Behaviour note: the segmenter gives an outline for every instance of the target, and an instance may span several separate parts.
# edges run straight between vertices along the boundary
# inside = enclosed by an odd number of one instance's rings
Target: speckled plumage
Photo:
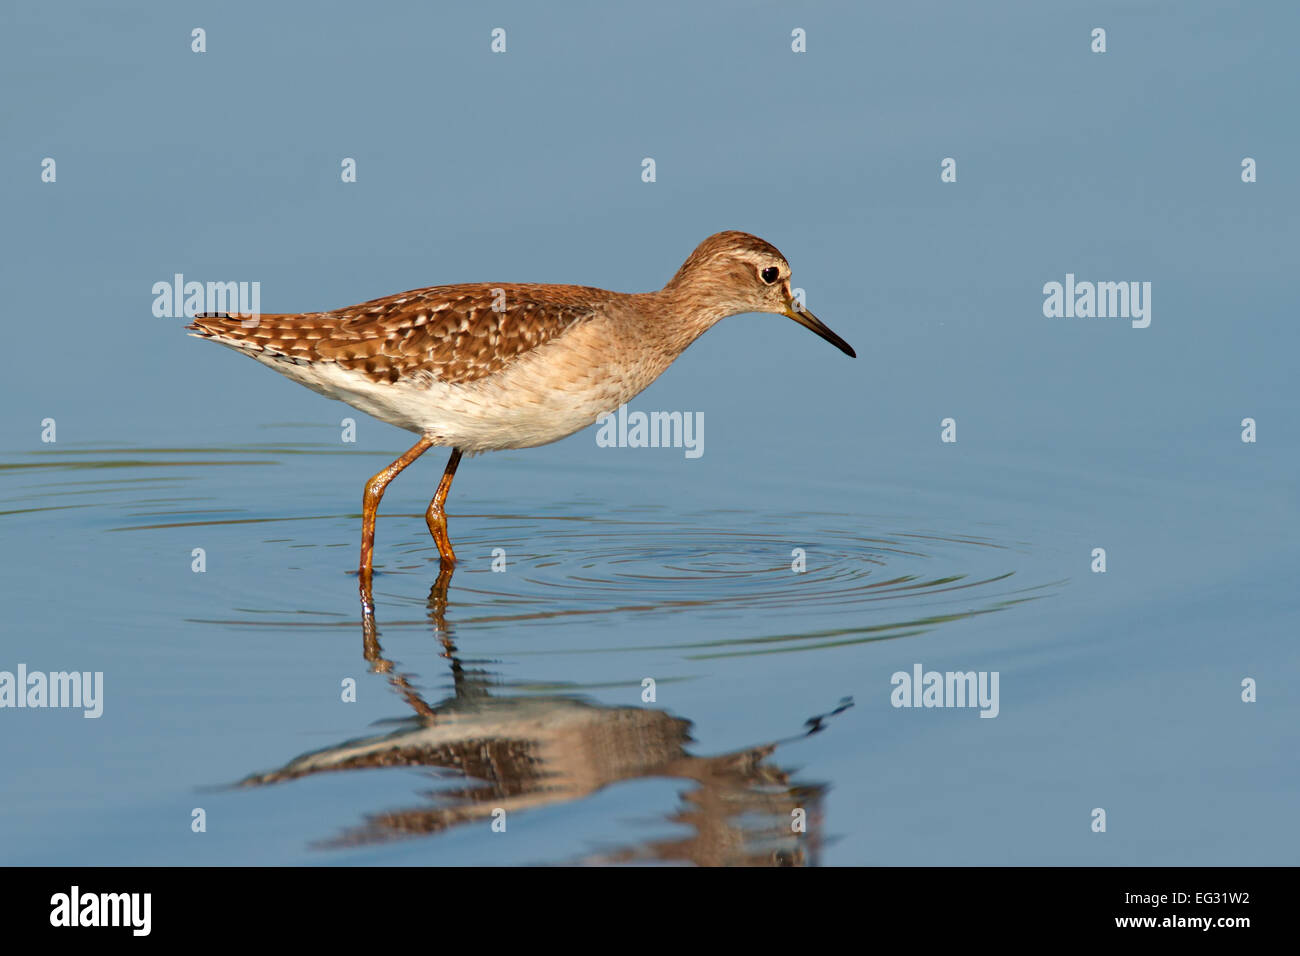
[[[372,382],[393,384],[423,374],[450,384],[463,384],[498,372],[514,359],[569,329],[575,322],[595,316],[603,291],[578,287],[480,283],[425,288],[390,296],[331,312],[263,315],[248,328],[236,315],[208,314],[196,316],[192,330],[242,350],[278,356],[297,362],[330,363],[365,376]]]

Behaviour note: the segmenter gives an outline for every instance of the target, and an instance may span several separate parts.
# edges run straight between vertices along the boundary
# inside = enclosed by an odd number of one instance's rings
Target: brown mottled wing
[[[595,314],[598,302],[609,293],[581,287],[552,285],[474,284],[428,288],[394,295],[333,312],[258,316],[256,323],[223,313],[198,315],[188,329],[248,353],[266,353],[302,364],[330,363],[365,374],[372,381],[390,383],[427,374],[443,383],[468,383],[500,371],[521,356]]]

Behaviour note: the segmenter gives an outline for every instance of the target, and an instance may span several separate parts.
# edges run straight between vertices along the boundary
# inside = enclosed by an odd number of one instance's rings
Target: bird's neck
[[[733,307],[707,287],[702,288],[695,284],[678,283],[673,281],[659,291],[646,294],[650,311],[656,318],[650,331],[662,340],[663,345],[675,356],[683,351],[701,335],[724,318],[737,314]]]

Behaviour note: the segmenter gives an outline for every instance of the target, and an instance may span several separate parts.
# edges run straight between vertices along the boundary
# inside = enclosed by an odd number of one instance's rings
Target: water
[[[11,568],[14,630],[29,668],[104,670],[105,716],[94,722],[65,711],[8,711],[7,765],[34,768],[8,780],[6,857],[17,862],[805,862],[928,862],[1110,860],[1056,817],[1095,786],[1143,806],[1164,788],[1201,792],[1145,820],[1148,838],[1177,834],[1175,806],[1193,814],[1222,775],[1274,760],[1278,812],[1287,804],[1288,728],[1250,717],[1220,666],[1265,668],[1273,641],[1223,638],[1212,589],[1176,583],[1189,569],[1164,568],[1164,586],[1141,596],[1088,572],[1088,541],[999,503],[1003,524],[952,517],[914,491],[875,494],[873,513],[849,512],[833,481],[800,489],[826,510],[782,512],[732,493],[728,507],[684,507],[666,475],[687,473],[666,451],[622,450],[593,484],[615,472],[624,500],[602,506],[571,493],[575,469],[548,450],[467,460],[452,493],[474,507],[450,512],[461,568],[442,577],[418,507],[438,468],[423,461],[392,486],[379,525],[373,616],[366,613],[354,576],[358,515],[335,509],[386,457],[310,439],[312,428],[283,425],[273,441],[234,447],[56,449],[13,456],[4,466],[7,540],[24,542],[37,559]],[[1003,697],[996,721],[967,710],[901,710],[888,705],[891,675],[918,662],[935,669],[999,669]],[[1021,836],[955,840],[945,814],[973,822],[986,813]],[[807,812],[809,831],[800,841],[788,835],[791,810]],[[1185,759],[1195,775],[1166,781],[1156,769]],[[211,840],[188,830],[193,808],[206,811]],[[51,561],[70,585],[54,598],[47,585]],[[492,811],[506,810],[507,834],[492,833]],[[192,548],[205,548],[206,571],[192,572]],[[1239,817],[1237,842],[1263,824]],[[1287,612],[1281,601],[1260,607],[1264,619]],[[355,703],[344,703],[343,681],[356,681]],[[644,679],[655,680],[655,702],[642,700]],[[1128,840],[1119,861],[1141,858]],[[807,571],[790,571],[802,548]]]
[[[75,4],[59,18],[32,7],[0,36],[4,80],[26,87],[38,55],[64,63],[6,113],[5,227],[0,262],[9,315],[0,435],[0,566],[5,606],[0,669],[103,671],[103,716],[72,710],[0,709],[0,863],[492,864],[602,862],[821,864],[1296,864],[1300,655],[1296,648],[1300,443],[1294,412],[1296,187],[1281,167],[1296,147],[1292,10],[1243,19],[1230,8],[1106,10],[1112,53],[1086,54],[1087,8],[921,6],[885,12],[831,5],[808,13],[809,54],[791,60],[786,22],[681,8],[690,30],[659,8],[614,19],[509,5],[510,53],[490,60],[486,26],[467,12],[324,17],[309,49],[284,15],[234,3],[211,15],[206,60],[137,9],[132,30]],[[461,566],[443,579],[422,517],[445,454],[432,451],[390,486],[379,519],[373,594],[355,579],[361,486],[413,440],[150,315],[152,283],[173,277],[261,280],[263,309],[324,308],[434,282],[543,279],[636,290],[661,284],[702,236],[725,227],[753,230],[783,248],[813,311],[859,350],[854,362],[780,316],[737,316],[705,335],[633,407],[703,414],[705,450],[599,448],[593,428],[555,445],[464,460],[447,508]],[[1042,284],[1065,277],[1152,282],[1152,324],[1044,317]],[[892,707],[894,674],[923,670],[998,673],[999,709]],[[232,116],[248,149],[159,151],[160,117]],[[518,150],[447,150],[432,120],[477,128],[490,116]],[[303,83],[301,65],[371,50],[346,85]],[[59,158],[58,183],[40,184],[31,156]],[[414,124],[409,90],[458,90],[432,99]],[[359,156],[358,183],[338,183],[340,156]],[[939,183],[939,159],[958,157],[958,183]],[[1239,182],[1244,155],[1260,159],[1260,182]],[[658,157],[658,182],[639,181],[644,155]],[[1240,441],[1244,417],[1258,422],[1258,442]]]

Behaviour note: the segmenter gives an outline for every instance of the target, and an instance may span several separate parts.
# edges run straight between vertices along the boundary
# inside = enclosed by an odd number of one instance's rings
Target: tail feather
[[[186,330],[196,337],[209,339],[247,353],[264,353],[298,359],[311,358],[313,341],[301,335],[300,320],[307,317],[290,314],[263,314],[248,316],[225,312],[196,313]]]

